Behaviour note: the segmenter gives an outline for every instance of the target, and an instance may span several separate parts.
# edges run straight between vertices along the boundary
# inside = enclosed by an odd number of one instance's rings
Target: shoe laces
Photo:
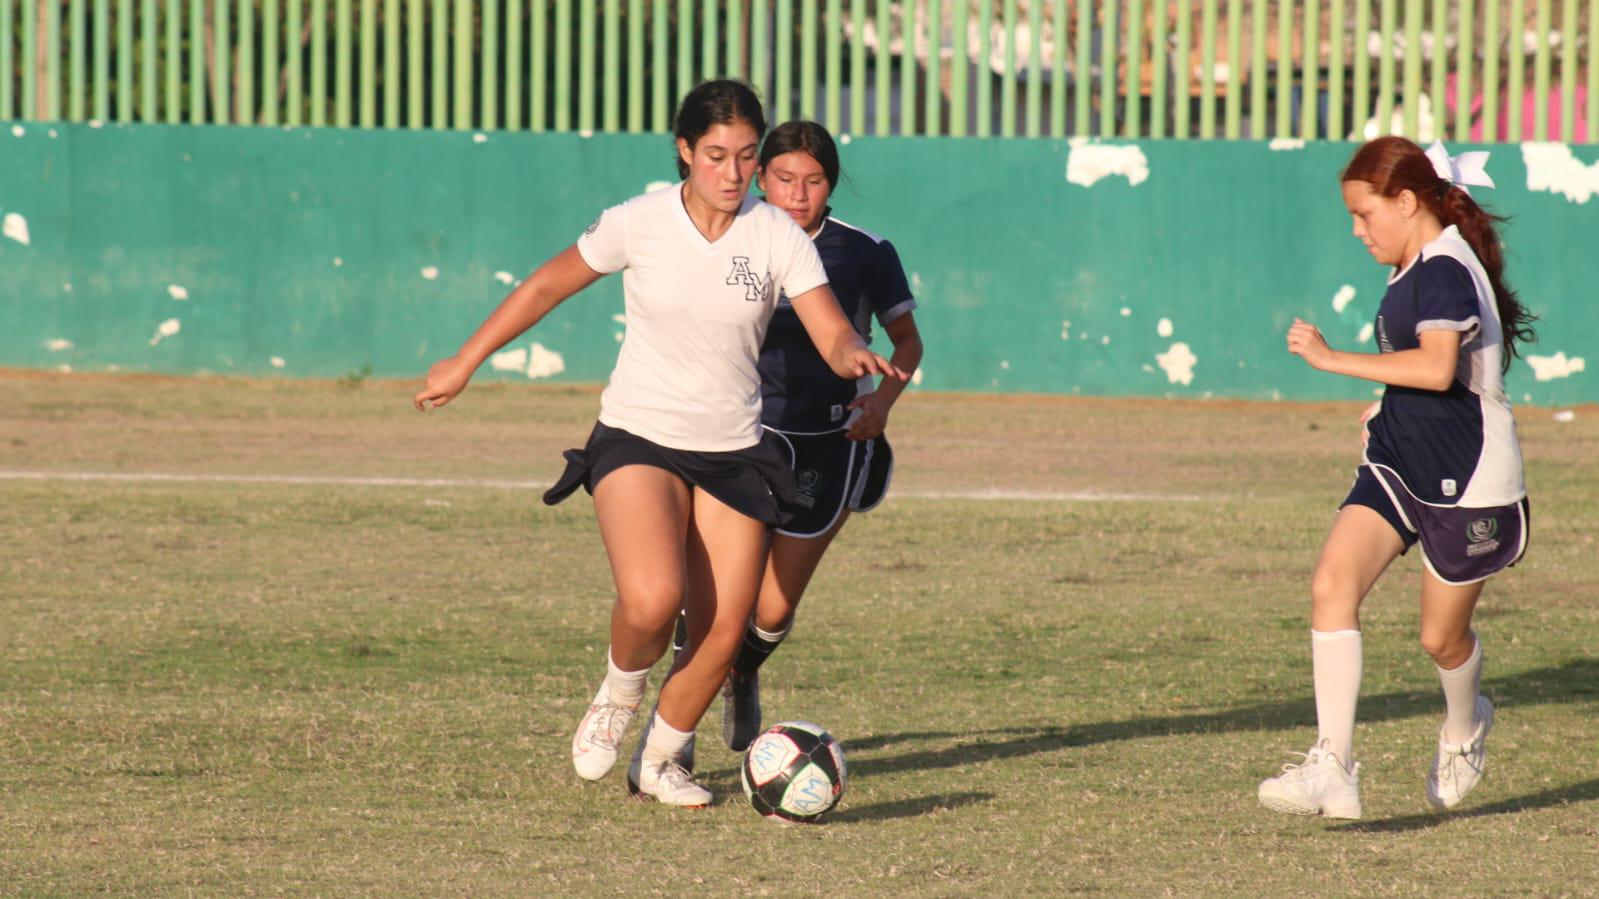
[[[694,787],[691,777],[685,769],[678,763],[672,760],[660,761],[656,774],[658,784],[664,786],[668,791],[675,792],[688,787]]]
[[[591,732],[589,742],[602,748],[616,749],[616,742],[625,726],[631,719],[637,707],[607,702],[591,706],[593,714]]]
[[[1330,759],[1342,770],[1342,764],[1323,742],[1317,744],[1305,753],[1294,752],[1290,753],[1303,761],[1286,763],[1282,766],[1283,776],[1292,779],[1303,779],[1314,775]]]

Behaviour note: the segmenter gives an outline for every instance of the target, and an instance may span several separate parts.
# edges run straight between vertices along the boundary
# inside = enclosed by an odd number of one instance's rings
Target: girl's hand
[[[845,349],[842,354],[842,368],[850,372],[853,377],[875,376],[890,377],[902,381],[908,380],[909,374],[894,366],[890,361],[866,348],[859,339],[855,338],[853,347]]]
[[[1288,351],[1301,357],[1314,368],[1319,370],[1323,368],[1332,352],[1321,333],[1315,326],[1296,317],[1287,334],[1287,347]]]
[[[885,430],[892,401],[881,395],[878,391],[858,397],[846,407],[856,413],[851,419],[845,434],[849,440],[861,441],[873,439],[881,435]]]
[[[456,355],[436,362],[429,370],[423,388],[413,396],[413,404],[418,411],[444,406],[465,388],[474,370]]]

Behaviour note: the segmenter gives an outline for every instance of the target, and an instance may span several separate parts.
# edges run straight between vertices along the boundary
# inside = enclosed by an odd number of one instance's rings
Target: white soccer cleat
[[[1469,739],[1460,743],[1449,743],[1440,735],[1436,757],[1427,780],[1427,800],[1439,810],[1453,808],[1478,784],[1484,773],[1486,757],[1485,740],[1493,724],[1494,706],[1487,697],[1479,695],[1476,700],[1475,715],[1477,726]]]
[[[642,801],[654,800],[666,805],[691,808],[702,808],[710,805],[713,797],[711,793],[693,781],[690,774],[675,760],[645,760],[641,753],[635,753],[629,768],[627,777],[629,793]]]
[[[1358,777],[1359,765],[1347,771],[1342,762],[1327,747],[1326,741],[1321,741],[1306,754],[1302,764],[1284,764],[1282,774],[1265,780],[1259,785],[1258,796],[1261,803],[1271,810],[1298,815],[1320,815],[1331,818],[1357,819],[1361,817]]]
[[[619,746],[631,722],[638,713],[638,704],[624,705],[610,702],[606,686],[602,684],[572,740],[572,763],[578,775],[587,780],[600,780],[611,770],[617,759]]]

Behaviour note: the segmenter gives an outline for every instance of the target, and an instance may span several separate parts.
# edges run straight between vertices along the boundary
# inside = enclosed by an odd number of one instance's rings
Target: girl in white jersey
[[[692,732],[731,668],[757,593],[770,529],[786,517],[777,499],[794,494],[792,478],[776,448],[762,438],[757,355],[779,291],[786,292],[821,354],[840,376],[905,375],[869,349],[845,318],[831,292],[820,260],[808,236],[782,212],[747,196],[765,123],[756,95],[743,83],[713,80],[686,95],[674,123],[681,183],[606,209],[573,245],[543,265],[505,299],[456,355],[434,364],[414,402],[418,409],[443,405],[459,394],[482,361],[535,324],[555,306],[608,273],[622,270],[628,329],[587,446],[567,453],[568,470],[544,498],[554,504],[582,485],[591,492],[618,593],[611,615],[607,673],[572,741],[573,764],[580,777],[596,781],[611,770],[626,729],[639,708],[649,670],[664,653],[679,609],[686,609],[690,644],[676,659],[628,772],[629,791],[670,805],[700,807],[713,798],[678,764]]]
[[[1312,582],[1312,657],[1319,734],[1305,761],[1262,783],[1257,794],[1265,806],[1287,813],[1359,818],[1358,766],[1351,761],[1355,713],[1362,671],[1360,603],[1389,564],[1419,541],[1424,564],[1421,580],[1421,644],[1436,663],[1447,707],[1435,757],[1426,782],[1426,798],[1437,809],[1453,808],[1482,778],[1494,705],[1479,692],[1484,655],[1470,622],[1486,578],[1519,560],[1528,542],[1528,510],[1520,453],[1502,378],[1518,342],[1532,339],[1531,317],[1505,282],[1495,220],[1470,197],[1466,185],[1493,186],[1482,169],[1487,153],[1451,158],[1439,143],[1426,152],[1405,138],[1385,136],[1358,149],[1340,179],[1355,233],[1378,262],[1394,268],[1375,323],[1379,354],[1332,351],[1316,327],[1297,319],[1286,336],[1288,349],[1316,369],[1386,384],[1382,399],[1366,417],[1366,450],[1356,480],[1324,544]]]

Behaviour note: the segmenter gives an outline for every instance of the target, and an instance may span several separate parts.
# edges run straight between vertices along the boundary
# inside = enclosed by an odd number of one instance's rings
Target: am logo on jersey
[[[759,277],[749,267],[749,256],[733,256],[732,261],[732,268],[726,280],[727,285],[743,285],[745,289],[745,297],[747,301],[760,302],[765,301],[771,295],[772,279],[769,272]]]

